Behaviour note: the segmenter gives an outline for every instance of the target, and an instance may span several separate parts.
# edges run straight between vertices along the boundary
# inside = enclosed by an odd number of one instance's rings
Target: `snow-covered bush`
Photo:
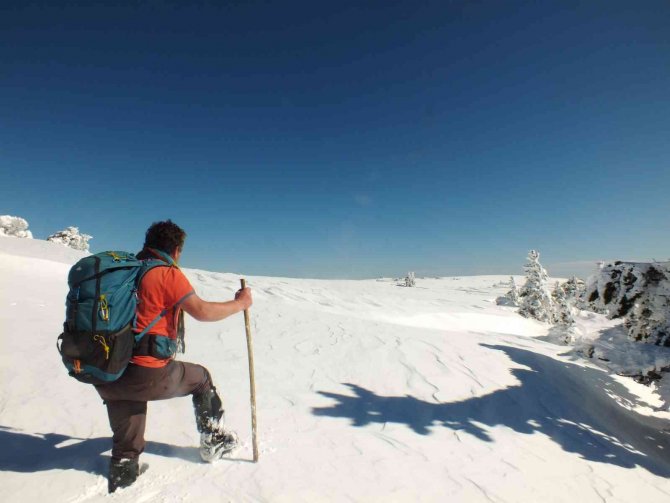
[[[509,287],[511,287],[509,291],[503,296],[496,298],[496,304],[499,305],[518,307],[520,301],[519,294],[519,290],[513,277],[510,277]]]
[[[32,239],[32,232],[28,230],[29,223],[25,219],[18,217],[8,215],[0,216],[0,236],[8,236]]]
[[[592,279],[587,294],[587,300],[596,306],[606,310],[609,318],[623,318],[630,338],[636,341],[642,341],[670,347],[670,262],[655,263],[617,262],[601,267],[599,275]]]
[[[532,249],[528,255],[528,261],[524,267],[526,275],[526,281],[519,294],[520,298],[520,308],[518,312],[524,317],[533,318],[540,321],[551,323],[555,322],[554,307],[551,295],[547,287],[548,276],[546,271],[541,265],[539,261],[540,253]]]
[[[89,235],[80,233],[78,227],[67,227],[67,228],[51,235],[47,239],[47,241],[64,245],[77,250],[89,251],[89,246],[88,241],[93,237]]]
[[[405,286],[408,287],[414,287],[415,285],[415,273],[413,272],[408,272],[407,276],[405,278]]]

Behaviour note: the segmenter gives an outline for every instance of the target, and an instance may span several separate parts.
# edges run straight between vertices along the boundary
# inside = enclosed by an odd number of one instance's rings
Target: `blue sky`
[[[94,237],[91,251],[140,248],[145,228],[153,221],[171,218],[189,232],[183,264],[188,267],[262,275],[340,278],[399,276],[413,269],[418,275],[519,274],[529,248],[539,249],[550,274],[584,273],[581,262],[602,259],[667,259],[670,255],[670,99],[670,5],[667,1],[513,2],[431,1],[249,2],[128,2],[127,7],[107,7],[102,3],[19,2],[0,6],[0,117],[0,213],[25,217],[38,239],[72,224]]]

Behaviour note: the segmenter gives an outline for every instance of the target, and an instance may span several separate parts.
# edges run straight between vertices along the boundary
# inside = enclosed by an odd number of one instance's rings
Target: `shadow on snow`
[[[617,465],[626,468],[633,468],[638,465],[657,475],[670,477],[670,435],[667,421],[643,416],[618,404],[610,395],[617,396],[628,405],[639,405],[638,399],[605,372],[560,361],[534,352],[507,346],[481,344],[486,348],[503,352],[516,363],[528,367],[511,369],[519,384],[484,396],[474,397],[460,402],[438,403],[423,401],[411,396],[382,396],[355,384],[345,384],[353,391],[354,396],[325,392],[318,393],[336,401],[333,406],[313,408],[314,415],[349,418],[354,426],[361,427],[374,423],[397,423],[406,425],[419,435],[431,434],[430,428],[440,426],[468,433],[483,441],[494,441],[486,429],[497,426],[505,426],[524,434],[543,433],[568,452],[576,453],[586,460]]]
[[[64,470],[71,469],[107,476],[109,457],[101,455],[111,449],[111,437],[84,439],[54,433],[40,434],[31,434],[0,426],[0,471],[28,472],[28,473],[58,469]],[[177,458],[196,463],[200,463],[200,457],[196,448],[172,446],[168,444],[148,441],[146,444],[145,453]]]

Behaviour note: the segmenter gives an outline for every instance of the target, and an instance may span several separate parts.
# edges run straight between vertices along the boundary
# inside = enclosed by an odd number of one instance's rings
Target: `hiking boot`
[[[133,484],[136,480],[139,474],[139,465],[137,459],[122,459],[118,460],[111,460],[108,479],[108,489],[109,493],[113,493],[119,488],[127,487]]]
[[[200,440],[200,454],[203,461],[210,463],[220,458],[235,449],[240,444],[236,433],[232,431],[221,430],[213,433],[202,433]]]

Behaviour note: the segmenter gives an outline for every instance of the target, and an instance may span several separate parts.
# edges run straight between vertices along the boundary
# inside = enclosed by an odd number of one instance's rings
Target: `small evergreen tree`
[[[496,300],[496,304],[499,305],[518,307],[520,301],[519,294],[519,290],[513,277],[511,275],[509,284],[511,288],[505,295],[497,298]]]
[[[586,286],[585,282],[573,275],[569,280],[561,285],[563,291],[567,300],[573,307],[577,307],[579,309],[587,309],[587,303],[585,298]]]
[[[548,276],[546,271],[541,265],[539,261],[540,254],[535,250],[531,250],[528,255],[528,261],[524,267],[526,275],[526,281],[520,292],[520,307],[519,312],[522,316],[535,319],[544,322],[552,323],[555,321],[554,306],[551,295],[548,290],[547,286]]]
[[[405,279],[405,286],[408,287],[414,287],[415,285],[415,273],[413,272],[408,272],[408,273]]]
[[[89,246],[88,241],[93,237],[89,235],[80,233],[78,227],[66,227],[68,228],[50,235],[47,239],[47,241],[60,244],[78,250],[85,251],[89,251]]]
[[[554,320],[557,324],[564,325],[572,325],[575,323],[575,319],[573,315],[573,302],[566,290],[566,284],[562,285],[557,281],[553,292],[552,293],[552,298],[554,302]]]
[[[513,277],[510,275],[510,283],[511,289],[507,292],[505,296],[513,305],[518,306],[520,301],[519,290]]]

